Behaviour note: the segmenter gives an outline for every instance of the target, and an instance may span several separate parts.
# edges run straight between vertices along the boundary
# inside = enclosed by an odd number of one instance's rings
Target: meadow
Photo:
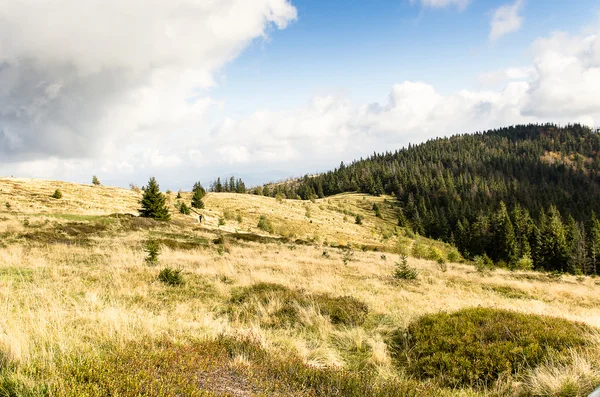
[[[585,396],[600,383],[600,282],[597,278],[500,269],[482,269],[462,260],[450,245],[416,236],[397,226],[393,197],[347,194],[311,201],[296,201],[229,193],[209,193],[205,198],[204,221],[199,224],[197,212],[187,216],[176,212],[176,191],[167,195],[173,218],[169,223],[136,217],[141,193],[133,190],[53,181],[0,178],[0,396],[400,396]],[[416,273],[415,280],[393,277],[407,253],[406,265]],[[160,249],[157,262],[148,261],[148,242],[156,242]],[[59,200],[51,197],[57,187],[64,194]],[[373,210],[374,202],[382,209],[379,218]],[[189,202],[191,193],[182,193],[181,201]],[[177,277],[162,277],[167,268]]]

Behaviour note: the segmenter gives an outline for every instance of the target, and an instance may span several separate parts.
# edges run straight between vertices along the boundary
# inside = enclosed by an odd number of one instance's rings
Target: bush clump
[[[182,201],[179,205],[179,212],[184,215],[190,215],[191,213],[191,209],[183,202]]]
[[[291,327],[302,323],[299,309],[314,306],[319,314],[329,317],[330,321],[335,325],[356,326],[363,324],[368,313],[368,306],[359,300],[350,296],[334,297],[327,294],[310,294],[288,288],[278,284],[261,282],[250,286],[239,288],[233,291],[228,310],[229,314],[235,316],[244,321],[250,320],[265,314],[264,307],[272,307],[267,316],[261,318],[262,324],[273,328]]]
[[[334,396],[357,397],[430,397],[437,395],[433,390],[414,381],[380,380],[371,372],[349,371],[331,367],[323,368],[305,364],[303,359],[292,353],[281,355],[268,352],[253,341],[221,336],[214,340],[206,339],[178,343],[168,340],[145,340],[126,343],[107,350],[97,357],[80,356],[59,362],[60,380],[50,393],[42,391],[30,395],[75,396],[172,397],[180,396],[203,397],[230,395],[233,389],[238,396],[262,395],[267,396],[303,396],[326,397]],[[241,366],[234,364],[236,357],[244,357],[248,365]],[[8,395],[29,395],[10,391]]]
[[[365,322],[368,312],[369,312],[368,307],[365,303],[351,296],[332,297],[325,294],[314,296],[315,302],[318,306],[321,314],[329,316],[332,323],[336,325],[355,326],[360,326]]]
[[[181,269],[174,269],[167,267],[160,271],[158,278],[158,280],[168,285],[173,286],[183,285],[184,281]]]
[[[51,197],[55,199],[60,199],[64,196],[63,195],[60,189],[57,188],[54,192],[52,196]]]
[[[258,222],[257,226],[259,229],[269,233],[273,233],[275,231],[271,222],[265,215],[261,215]]]
[[[409,374],[421,379],[436,379],[442,386],[453,387],[488,387],[503,374],[517,374],[541,364],[548,357],[565,353],[570,349],[586,346],[588,342],[587,335],[591,330],[588,326],[563,319],[488,308],[470,308],[451,313],[441,313],[425,315],[409,325],[408,329],[395,332],[391,339],[390,346],[398,363],[404,367]]]

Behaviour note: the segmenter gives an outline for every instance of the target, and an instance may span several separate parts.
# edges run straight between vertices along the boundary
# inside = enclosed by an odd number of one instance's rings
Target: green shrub
[[[552,355],[566,353],[569,349],[583,347],[588,343],[587,334],[591,331],[588,326],[563,319],[489,308],[470,308],[451,313],[441,313],[425,315],[409,325],[408,329],[395,332],[392,337],[390,343],[395,359],[411,375],[421,379],[434,379],[444,386],[453,387],[482,387],[489,386],[503,374],[517,374],[536,366]]]
[[[513,269],[516,270],[532,270],[534,267],[533,261],[531,257],[527,255],[521,258],[514,264]]]
[[[275,231],[271,222],[265,215],[261,215],[258,222],[257,226],[259,229],[269,233],[273,233]]]
[[[158,278],[158,280],[168,285],[173,286],[183,285],[184,281],[181,269],[174,269],[167,267],[160,271]]]
[[[411,255],[416,258],[421,259],[426,259],[430,253],[428,246],[416,240],[412,247],[411,251]]]
[[[182,201],[179,205],[179,209],[180,213],[186,215],[190,215],[191,211],[189,207],[183,202]]]
[[[269,318],[263,321],[263,325],[276,328],[293,326],[300,322],[298,307],[304,302],[304,298],[301,294],[282,285],[270,283],[261,283],[239,288],[233,291],[228,310],[229,314],[238,318],[243,321],[248,321],[258,316],[260,312],[258,305],[267,305],[272,301],[277,300],[282,304],[275,312],[270,314]]]
[[[145,259],[146,263],[153,266],[158,264],[158,258],[160,251],[160,246],[157,240],[148,240],[145,247],[145,252],[147,253],[147,257]]]
[[[437,264],[440,271],[445,272],[447,271],[447,264],[445,259],[441,256],[439,256],[436,261]]]
[[[447,260],[452,263],[457,263],[462,261],[463,259],[457,249],[453,248],[447,253]]]
[[[476,256],[474,259],[474,264],[477,271],[481,273],[484,273],[494,268],[494,264],[490,257],[485,254],[482,256]]]
[[[218,220],[218,226],[224,226],[226,223],[225,219],[221,217]]]
[[[374,203],[372,207],[372,209],[374,212],[376,217],[381,218],[382,218],[381,210],[377,204],[378,203]]]
[[[394,276],[396,279],[409,280],[417,280],[419,272],[414,268],[409,266],[407,261],[407,257],[405,255],[401,255],[401,261],[396,264],[396,268],[394,272]]]
[[[203,339],[177,343],[166,340],[145,340],[126,343],[104,351],[97,357],[78,356],[59,362],[60,380],[51,391],[27,394],[13,393],[8,396],[34,396],[50,395],[58,397],[76,396],[165,397],[186,396],[190,397],[233,396],[255,396],[374,397],[430,397],[438,395],[432,388],[411,380],[382,380],[373,373],[366,371],[360,372],[328,367],[324,368],[306,364],[302,359],[291,352],[281,355],[267,351],[254,341],[221,336],[216,339]],[[236,357],[244,357],[248,364],[243,366],[235,365]],[[0,386],[7,382],[0,380]]]
[[[9,210],[11,209],[11,204],[8,202],[6,202],[5,205],[6,209]]]
[[[55,199],[60,199],[64,196],[63,195],[60,189],[57,188],[54,192],[52,196],[51,197]]]
[[[360,215],[356,215],[355,220],[355,224],[362,225],[363,217]]]
[[[260,315],[261,311],[257,304],[266,305],[277,300],[279,304],[276,311],[270,314],[268,318],[263,320],[262,325],[279,328],[284,327],[289,327],[301,324],[299,309],[314,306],[321,315],[328,316],[331,322],[336,325],[353,326],[363,325],[368,313],[368,306],[364,303],[355,298],[347,296],[339,297],[333,297],[327,294],[308,294],[297,290],[293,290],[278,284],[261,282],[250,286],[234,289],[229,302],[228,314],[247,322]]]
[[[360,326],[365,322],[368,312],[369,312],[368,307],[365,303],[351,296],[332,297],[325,294],[322,294],[314,296],[314,300],[321,314],[329,316],[332,323],[336,325],[353,326]]]

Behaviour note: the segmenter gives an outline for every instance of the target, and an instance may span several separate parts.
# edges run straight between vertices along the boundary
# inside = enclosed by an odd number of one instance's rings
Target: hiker
[[[202,223],[203,217],[203,215],[199,215],[199,223]]]

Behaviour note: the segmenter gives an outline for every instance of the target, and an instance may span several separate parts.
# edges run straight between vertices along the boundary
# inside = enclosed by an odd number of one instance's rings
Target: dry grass
[[[61,385],[61,362],[67,357],[101,357],[107,346],[124,349],[132,343],[163,338],[176,342],[220,337],[249,338],[274,355],[296,355],[309,366],[343,368],[355,371],[370,371],[383,381],[412,382],[394,367],[385,340],[392,330],[404,327],[423,314],[482,306],[560,317],[600,327],[600,301],[596,279],[565,276],[556,281],[534,273],[498,270],[486,275],[465,264],[450,264],[444,273],[435,262],[409,258],[408,263],[419,270],[418,282],[402,283],[392,277],[398,255],[389,252],[384,260],[379,252],[355,250],[351,261],[344,264],[344,250],[323,245],[325,241],[336,244],[379,245],[393,249],[396,238],[383,239],[381,230],[393,230],[392,213],[385,209],[382,198],[363,199],[362,195],[345,195],[309,204],[311,218],[306,218],[306,203],[235,194],[210,194],[205,198],[207,222],[199,226],[194,218],[177,214],[171,224],[144,225],[137,229],[124,226],[127,221],[92,216],[135,212],[139,195],[129,190],[76,185],[57,182],[4,179],[0,181],[0,202],[11,202],[11,210],[0,207],[0,234],[5,245],[0,251],[0,356],[5,363],[2,377],[30,386],[31,391],[38,384]],[[367,304],[370,310],[363,327],[342,327],[333,324],[313,306],[299,308],[301,327],[264,327],[258,315],[253,322],[228,316],[227,307],[233,289],[261,282],[274,283],[309,294],[353,297]],[[508,390],[551,396],[564,389],[575,390],[571,395],[582,395],[600,380],[599,348],[589,353],[574,352],[569,362],[549,362],[518,379],[512,379]],[[265,243],[231,240],[225,252],[212,242],[223,231],[259,232],[255,225],[260,215],[270,216],[277,230],[292,230],[297,238],[313,240],[309,245],[275,242]],[[90,225],[107,224],[105,232],[71,235],[73,243],[43,241],[18,237],[41,230],[52,231],[74,222]],[[193,246],[163,245],[159,267],[145,264],[143,246],[150,237],[181,242],[202,239],[209,243]],[[156,280],[162,267],[182,269],[186,284],[171,288]],[[500,385],[492,391],[438,390],[431,395],[482,395],[500,392]],[[217,226],[224,209],[242,215],[242,223],[229,219],[225,226]],[[370,210],[373,200],[381,201],[385,220],[377,219]],[[255,309],[267,316],[282,302],[272,302]],[[365,215],[363,226],[355,225],[352,217],[344,214],[344,210]],[[231,357],[232,365],[242,365],[247,361],[243,354]],[[64,199],[55,200],[48,198],[57,187],[63,191]],[[22,223],[26,217],[31,220],[28,226]],[[88,244],[76,243],[86,237]]]

